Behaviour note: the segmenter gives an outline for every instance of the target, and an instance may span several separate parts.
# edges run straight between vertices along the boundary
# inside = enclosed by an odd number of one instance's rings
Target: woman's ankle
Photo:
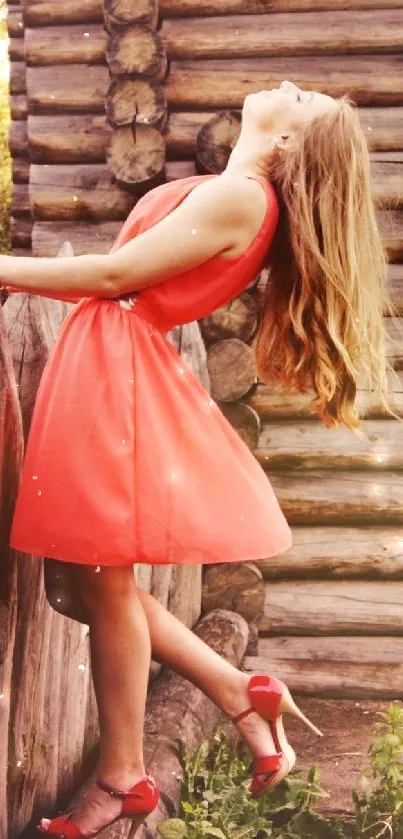
[[[120,761],[104,759],[98,763],[96,774],[96,778],[102,781],[110,786],[125,790],[132,787],[146,776],[146,770],[143,762],[134,763],[123,758]]]

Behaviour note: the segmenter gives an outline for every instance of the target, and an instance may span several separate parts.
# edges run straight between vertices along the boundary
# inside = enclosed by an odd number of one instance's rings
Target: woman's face
[[[289,81],[283,81],[278,89],[264,90],[249,95],[245,98],[242,115],[243,122],[250,122],[254,127],[263,132],[279,134],[291,131],[303,123],[311,121],[315,117],[328,112],[337,105],[335,100],[330,96],[317,92],[305,91]]]

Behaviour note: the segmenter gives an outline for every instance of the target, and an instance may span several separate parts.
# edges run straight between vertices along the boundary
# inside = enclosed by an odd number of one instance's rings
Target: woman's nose
[[[298,89],[296,85],[293,83],[287,80],[281,81],[280,88],[285,89],[289,88],[290,89]]]

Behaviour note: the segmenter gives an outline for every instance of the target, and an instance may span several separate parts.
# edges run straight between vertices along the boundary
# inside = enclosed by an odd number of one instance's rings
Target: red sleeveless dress
[[[268,196],[267,214],[255,239],[239,257],[231,259],[213,257],[200,266],[139,291],[132,310],[125,309],[115,300],[82,297],[63,324],[41,380],[34,411],[11,535],[11,546],[27,553],[82,564],[110,566],[137,563],[210,563],[256,560],[283,552],[292,545],[291,532],[268,479],[256,459],[163,333],[177,325],[201,319],[242,292],[261,269],[279,217],[274,190],[264,178],[257,178]],[[128,216],[113,246],[112,251],[165,217],[207,176],[195,176],[159,186],[142,197]]]

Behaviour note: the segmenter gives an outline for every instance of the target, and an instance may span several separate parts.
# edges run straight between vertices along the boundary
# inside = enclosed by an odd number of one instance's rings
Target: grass
[[[4,6],[0,3],[0,253],[11,253],[10,223],[11,179],[11,159],[8,142],[8,138],[10,122],[9,95],[9,81],[7,67],[7,39],[6,14]]]

